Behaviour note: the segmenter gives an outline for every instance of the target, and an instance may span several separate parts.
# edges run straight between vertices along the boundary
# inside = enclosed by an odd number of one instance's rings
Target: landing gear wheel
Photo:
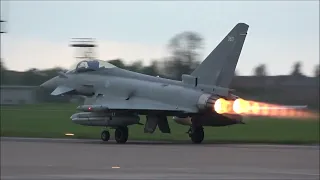
[[[108,141],[110,139],[110,135],[109,131],[105,130],[101,132],[101,139],[104,141]]]
[[[198,128],[193,128],[189,134],[189,136],[191,139],[193,143],[198,144],[202,142],[204,138],[204,131],[202,127],[196,127]]]
[[[118,127],[117,129],[116,127],[115,134],[115,139],[117,143],[122,143],[120,144],[126,143],[126,142],[128,139],[128,128],[126,127]]]

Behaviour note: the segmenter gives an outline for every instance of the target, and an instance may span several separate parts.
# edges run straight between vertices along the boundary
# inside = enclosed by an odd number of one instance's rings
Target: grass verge
[[[90,127],[78,125],[71,122],[70,116],[76,112],[74,104],[42,104],[38,105],[10,106],[1,106],[1,136],[30,137],[61,138],[66,137],[64,133],[72,133],[76,135],[72,138],[92,138],[99,139],[102,127]],[[310,144],[319,143],[319,121],[305,120],[286,120],[274,119],[259,118],[255,119],[247,119],[245,125],[237,125],[226,127],[205,127],[205,141],[219,143],[266,143],[289,144]],[[129,127],[129,140],[160,140],[179,141],[190,140],[186,133],[188,127],[177,124],[170,119],[169,122],[172,134],[161,134],[157,128],[155,134],[147,134],[143,133],[143,126],[135,125]],[[142,117],[142,122],[144,122],[144,117]],[[113,130],[110,134],[113,135]]]

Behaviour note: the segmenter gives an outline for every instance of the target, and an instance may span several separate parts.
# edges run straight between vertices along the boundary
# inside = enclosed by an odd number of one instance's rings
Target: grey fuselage
[[[60,93],[66,95],[80,95],[85,96],[85,100],[84,104],[76,109],[84,112],[88,112],[87,115],[93,116],[92,119],[99,119],[94,124],[86,118],[78,118],[79,113],[72,116],[73,121],[85,125],[110,125],[111,127],[111,113],[116,113],[118,117],[122,115],[125,116],[137,115],[158,116],[175,116],[175,122],[184,125],[190,125],[190,120],[187,118],[191,118],[205,126],[222,126],[236,124],[240,122],[242,118],[238,115],[230,115],[228,116],[216,113],[213,108],[215,100],[220,97],[227,99],[231,97],[225,96],[227,89],[211,86],[194,85],[191,81],[179,81],[146,75],[114,67],[92,71],[80,72],[72,71],[55,77],[44,83],[42,86],[49,87],[56,90],[62,87],[69,90],[65,93]],[[95,113],[105,113],[106,118],[95,117]],[[136,124],[138,122],[134,120],[130,123]],[[121,122],[120,121],[112,125],[114,125]],[[209,92],[211,90],[214,92]]]
[[[63,84],[79,89],[93,85],[97,94],[103,94],[103,98],[87,98],[84,104],[103,104],[109,100],[114,101],[126,101],[127,98],[138,98],[141,100],[146,100],[146,103],[152,102],[167,105],[176,109],[186,111],[189,113],[197,113],[198,111],[197,103],[200,97],[204,92],[180,81],[178,81],[157,77],[142,74],[133,72],[118,68],[112,68],[99,71],[93,71],[77,73],[70,73],[68,79],[61,79]],[[137,103],[136,106],[140,106]]]

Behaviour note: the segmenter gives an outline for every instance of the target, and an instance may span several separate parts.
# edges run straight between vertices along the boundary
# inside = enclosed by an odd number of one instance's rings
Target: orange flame
[[[214,109],[216,113],[217,112],[219,114],[228,113],[232,111],[232,102],[226,100],[221,98],[220,98],[217,100],[216,101],[214,105]]]
[[[234,101],[230,101],[220,98],[215,102],[214,107],[215,112],[219,113],[220,114],[239,114],[249,116],[266,116],[270,117],[287,118],[315,118],[319,116],[317,116],[298,107],[292,106],[283,106],[279,105],[260,102],[244,100],[245,99],[237,99]]]

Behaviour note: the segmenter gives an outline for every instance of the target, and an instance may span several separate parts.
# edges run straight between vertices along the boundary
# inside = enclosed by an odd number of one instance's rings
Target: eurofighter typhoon
[[[141,125],[140,120],[141,115],[146,115],[146,122],[144,128],[144,133],[153,133],[157,126],[162,133],[170,133],[170,129],[167,118],[168,116],[172,116],[174,122],[184,125],[190,126],[188,133],[193,143],[201,143],[204,138],[204,126],[224,126],[238,124],[243,124],[242,119],[242,114],[234,112],[239,112],[240,102],[235,100],[241,99],[233,94],[229,86],[234,76],[235,69],[246,37],[249,26],[244,23],[238,23],[206,58],[190,75],[184,74],[181,81],[174,80],[151,76],[130,71],[119,68],[105,61],[97,60],[85,60],[75,64],[74,68],[51,79],[39,86],[53,90],[52,95],[77,95],[84,96],[85,100],[83,105],[76,107],[80,112],[72,115],[71,119],[74,123],[87,126],[101,126],[115,129],[114,137],[117,143],[125,143],[128,139],[128,126],[137,124]],[[110,136],[109,130],[103,130],[101,134],[101,138],[104,142],[109,140]],[[231,106],[226,102],[232,102]],[[229,111],[230,108],[234,110]]]

